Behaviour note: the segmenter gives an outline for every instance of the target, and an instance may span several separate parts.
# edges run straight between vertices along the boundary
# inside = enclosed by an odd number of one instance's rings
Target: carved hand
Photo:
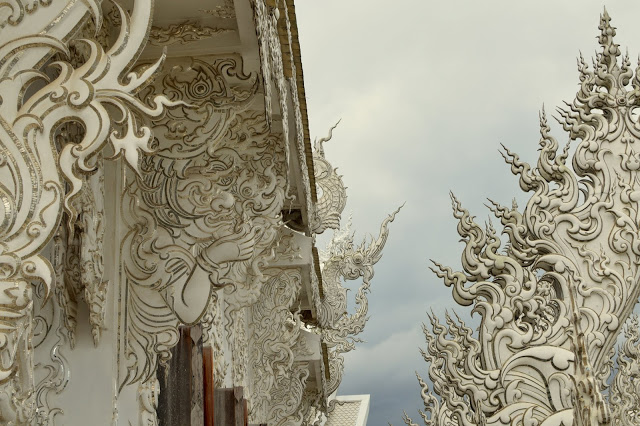
[[[254,228],[248,231],[244,230],[237,234],[232,234],[221,238],[213,243],[205,249],[206,255],[209,260],[218,264],[233,261],[241,261],[249,259],[252,253],[255,243],[256,229]]]

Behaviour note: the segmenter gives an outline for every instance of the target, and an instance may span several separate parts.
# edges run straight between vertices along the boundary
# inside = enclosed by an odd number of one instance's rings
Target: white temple
[[[4,425],[286,425],[335,424],[353,400],[329,399],[339,386],[344,368],[342,354],[355,348],[354,336],[363,331],[367,318],[367,294],[395,213],[384,219],[377,238],[356,245],[349,230],[339,231],[321,261],[314,238],[328,229],[338,230],[347,195],[342,181],[325,157],[323,146],[332,134],[311,145],[293,0],[134,0],[11,0],[0,3],[0,423]],[[355,312],[348,312],[344,280],[360,280]],[[365,425],[369,398],[360,397],[354,425]]]

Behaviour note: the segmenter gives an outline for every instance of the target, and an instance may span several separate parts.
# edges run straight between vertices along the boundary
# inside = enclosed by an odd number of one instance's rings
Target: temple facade
[[[367,318],[367,294],[396,212],[383,219],[376,238],[358,243],[340,220],[346,201],[345,187],[323,151],[333,132],[311,145],[294,0],[122,0],[13,0],[0,4],[0,370],[0,423],[8,425],[285,425],[336,424],[330,413],[355,403],[334,398],[344,370],[343,354],[355,348],[353,337],[363,331]],[[360,280],[353,312],[347,310],[346,280]],[[318,251],[315,237],[328,230],[336,231],[329,247]],[[355,422],[366,424],[367,398],[360,397]]]

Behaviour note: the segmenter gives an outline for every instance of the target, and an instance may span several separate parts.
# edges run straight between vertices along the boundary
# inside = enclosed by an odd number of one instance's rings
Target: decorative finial
[[[605,7],[603,14],[600,16],[600,24],[598,28],[600,29],[601,33],[598,40],[603,49],[602,55],[599,62],[607,67],[607,70],[611,71],[617,62],[617,57],[621,55],[621,52],[618,44],[614,43],[614,38],[616,34],[615,28],[610,25],[611,19]]]
[[[316,151],[320,156],[324,157],[324,154],[323,143],[328,141],[331,140],[333,131],[337,126],[340,123],[341,119],[339,119],[334,126],[333,126],[329,129],[328,136],[324,138],[314,141],[314,147]]]

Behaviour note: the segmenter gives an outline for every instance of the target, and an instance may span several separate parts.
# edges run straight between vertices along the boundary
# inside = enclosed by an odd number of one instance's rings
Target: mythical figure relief
[[[355,235],[349,231],[349,226],[339,232],[335,233],[327,251],[323,253],[322,270],[324,296],[319,307],[318,317],[323,341],[327,346],[329,351],[329,373],[330,379],[326,386],[327,395],[332,394],[338,387],[341,382],[344,368],[344,361],[343,354],[355,349],[355,344],[359,340],[355,337],[363,331],[368,319],[368,304],[367,295],[370,289],[374,271],[373,267],[380,259],[389,234],[388,224],[394,220],[400,208],[385,218],[381,225],[379,236],[370,242],[363,241],[358,247],[354,247],[353,239]],[[361,278],[362,282],[355,296],[356,312],[349,314],[347,308],[347,289],[342,285],[342,281],[356,280]]]
[[[0,421],[8,424],[29,422],[33,416],[32,305],[31,281],[42,282],[48,295],[54,275],[50,262],[39,253],[52,237],[59,223],[62,206],[68,212],[72,227],[77,213],[73,204],[82,187],[82,176],[94,170],[96,156],[108,142],[117,155],[122,155],[131,167],[138,168],[138,151],[149,151],[150,129],[138,124],[139,117],[159,117],[168,101],[160,96],[143,103],[134,95],[146,85],[161,65],[162,58],[138,75],[129,72],[146,40],[152,6],[152,0],[137,0],[130,17],[120,8],[122,36],[107,50],[92,38],[76,42],[90,47],[91,55],[86,62],[76,67],[63,60],[49,63],[55,77],[49,77],[41,69],[55,52],[70,56],[67,42],[90,15],[98,23],[103,22],[100,2],[38,2],[44,7],[33,7],[19,0],[3,5],[1,27],[11,26],[11,31],[3,31],[0,67],[0,89],[3,99],[0,109],[0,194],[3,207],[0,211],[0,311],[3,325],[0,329]],[[70,142],[57,150],[54,136],[64,123],[77,122],[85,131],[80,143]]]
[[[317,234],[321,234],[327,229],[332,229],[336,230],[340,228],[340,220],[347,201],[346,189],[336,169],[326,160],[324,150],[323,144],[331,140],[333,131],[339,123],[339,120],[329,131],[328,136],[315,142],[313,157],[314,169],[316,185],[320,193],[320,197],[317,203],[312,225],[313,232]]]
[[[124,214],[129,228],[122,248],[126,266],[130,320],[128,356],[133,362],[128,368],[126,382],[136,381],[153,373],[157,358],[166,359],[169,348],[175,344],[177,323],[193,324],[205,318],[215,318],[215,313],[206,314],[213,292],[224,288],[225,317],[232,318],[238,315],[232,312],[250,304],[258,298],[260,284],[266,280],[260,270],[270,256],[280,222],[280,213],[283,205],[286,170],[282,137],[270,131],[261,113],[247,111],[258,86],[257,77],[243,74],[241,58],[231,57],[205,61],[193,59],[190,66],[176,65],[155,83],[155,89],[174,101],[182,101],[183,105],[170,109],[154,126],[156,155],[142,159],[140,176],[131,176],[123,195]],[[158,319],[152,322],[144,320],[151,316]]]
[[[540,121],[540,156],[535,169],[506,149],[503,155],[524,191],[534,192],[523,212],[491,202],[491,210],[502,223],[509,242],[502,250],[500,238],[490,223],[483,230],[453,196],[454,216],[459,220],[458,230],[466,245],[462,255],[463,272],[456,272],[435,262],[434,272],[450,287],[457,304],[472,307],[482,317],[478,336],[460,320],[446,316],[446,326],[431,316],[431,331],[425,327],[428,348],[423,354],[429,365],[429,376],[441,401],[429,394],[424,381],[419,378],[427,413],[420,413],[427,425],[511,425],[606,424],[609,420],[606,403],[600,391],[616,336],[636,303],[640,290],[636,283],[640,277],[639,212],[640,162],[635,145],[640,139],[640,127],[635,112],[640,105],[638,70],[634,71],[614,40],[615,31],[606,12],[601,16],[599,41],[603,51],[596,56],[593,71],[579,58],[580,87],[574,101],[558,111],[571,141],[578,141],[571,168],[568,163],[569,145],[561,149],[552,136],[543,110]]]

